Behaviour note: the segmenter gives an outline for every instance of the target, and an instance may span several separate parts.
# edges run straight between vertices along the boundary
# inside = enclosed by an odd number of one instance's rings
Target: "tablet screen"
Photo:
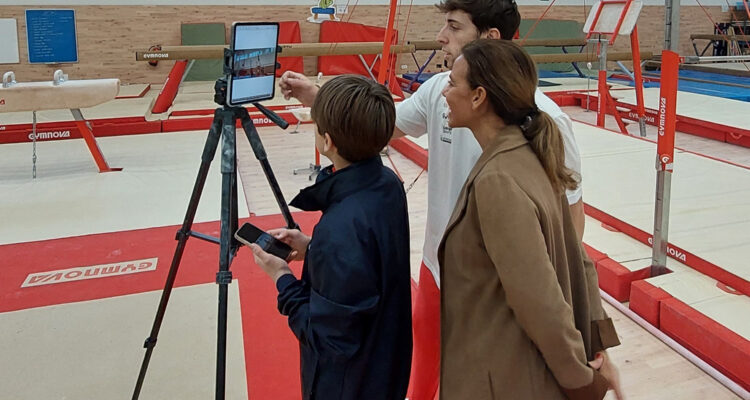
[[[278,31],[279,27],[277,23],[235,23],[233,27],[232,48],[233,52],[232,71],[229,88],[229,105],[236,105],[273,98],[276,68]]]

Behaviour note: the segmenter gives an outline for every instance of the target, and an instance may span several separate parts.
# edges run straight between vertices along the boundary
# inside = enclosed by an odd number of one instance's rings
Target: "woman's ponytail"
[[[486,90],[490,104],[497,115],[508,125],[518,124],[521,128],[543,167],[554,189],[559,192],[577,187],[580,178],[565,166],[563,139],[557,126],[547,113],[539,111],[535,103],[535,93],[537,89],[538,77],[535,64],[528,54],[518,45],[508,40],[479,39],[465,46],[462,51],[469,68],[467,79],[472,89],[481,86]]]
[[[577,188],[579,183],[580,177],[576,176],[577,174],[565,166],[564,159],[564,146],[561,134],[558,127],[549,115],[539,110],[530,112],[525,121],[520,125],[525,137],[529,140],[531,147],[542,165],[553,187],[557,190],[573,190]]]

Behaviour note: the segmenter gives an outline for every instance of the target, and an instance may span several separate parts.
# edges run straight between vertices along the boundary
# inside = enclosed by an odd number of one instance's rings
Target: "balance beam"
[[[570,38],[566,39],[528,39],[524,41],[520,40],[514,40],[514,42],[525,47],[554,47],[577,46],[585,46],[587,42],[583,39]],[[416,50],[441,50],[442,45],[436,41],[427,40],[423,41],[408,41],[407,44],[415,46]]]
[[[342,55],[382,54],[382,42],[343,42],[341,43],[308,43],[280,44],[281,51],[277,54],[282,57],[305,56]],[[226,45],[199,45],[197,46],[165,46],[159,51],[142,51],[136,52],[136,61],[165,60],[204,59],[222,59]],[[393,45],[390,50],[391,54],[406,53],[413,53],[417,49],[412,45]]]
[[[382,42],[346,42],[344,43],[308,43],[286,44],[280,45],[282,50],[278,56],[312,56],[335,55],[380,54],[382,50]],[[225,45],[203,45],[201,46],[165,46],[161,51],[142,51],[136,52],[136,60],[140,61],[163,60],[210,59],[222,59]],[[596,61],[598,57],[594,54],[578,53],[574,54],[546,54],[530,55],[535,62],[543,63],[564,62],[562,63]],[[436,42],[421,41],[423,42],[411,42],[406,45],[397,45],[391,46],[391,53],[412,53],[418,50],[429,50],[438,43]],[[632,60],[632,54],[628,52],[614,52],[608,54],[608,61],[617,61]],[[561,39],[557,40],[544,40],[546,46],[556,46],[569,45],[564,43],[574,43],[579,46],[582,40],[574,39]],[[641,59],[651,59],[654,55],[650,52],[641,52]]]

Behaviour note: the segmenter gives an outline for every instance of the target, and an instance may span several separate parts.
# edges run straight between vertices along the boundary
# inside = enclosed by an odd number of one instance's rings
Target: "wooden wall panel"
[[[144,62],[135,62],[134,55],[135,50],[145,50],[153,44],[174,45],[180,44],[180,23],[224,22],[229,27],[233,21],[282,20],[300,20],[302,42],[317,42],[319,26],[305,21],[309,14],[309,7],[303,6],[72,6],[76,11],[80,62],[76,64],[50,65],[29,65],[27,59],[24,10],[29,7],[19,6],[0,6],[0,18],[17,18],[21,64],[0,64],[0,72],[14,70],[19,81],[50,80],[55,69],[62,68],[72,79],[93,78],[119,78],[125,83],[163,83],[173,63],[163,61],[155,68]],[[415,40],[434,39],[444,17],[432,6],[414,6],[409,14],[405,5],[398,13],[398,27],[403,29],[408,15],[409,21],[405,38]],[[642,50],[660,51],[663,41],[664,6],[645,6],[642,12],[639,25]],[[693,54],[688,36],[692,33],[712,33],[711,23],[700,7],[682,7],[680,43],[682,54]],[[343,15],[341,20],[380,26],[386,26],[387,6],[349,6],[350,14]],[[546,15],[548,19],[570,19],[583,22],[588,11],[581,6],[556,6]],[[522,18],[538,18],[546,7],[542,6],[521,6]],[[729,20],[729,13],[722,13],[720,7],[706,7],[716,22]],[[314,75],[316,70],[315,57],[305,57],[306,74]],[[413,71],[417,68],[409,55],[399,61]],[[630,44],[626,37],[617,41],[615,48],[626,50]],[[429,53],[420,52],[417,59],[424,60]],[[432,68],[441,61],[433,60]]]

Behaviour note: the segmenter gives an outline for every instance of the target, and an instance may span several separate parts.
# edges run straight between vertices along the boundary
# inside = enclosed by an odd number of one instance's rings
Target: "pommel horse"
[[[119,171],[123,168],[113,168],[109,167],[99,148],[90,126],[84,119],[80,109],[95,106],[114,99],[119,92],[120,80],[118,79],[67,80],[67,76],[60,70],[56,70],[53,76],[53,81],[17,83],[13,72],[6,72],[3,76],[3,81],[0,90],[0,113],[32,111],[33,118],[32,127],[33,157],[33,178],[36,178],[36,111],[59,109],[70,109],[74,117],[76,125],[88,147],[100,172]]]

